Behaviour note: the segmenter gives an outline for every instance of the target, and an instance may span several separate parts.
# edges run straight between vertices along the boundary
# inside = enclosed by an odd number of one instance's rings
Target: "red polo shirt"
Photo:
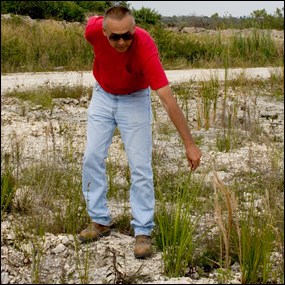
[[[135,27],[133,42],[126,52],[120,53],[111,46],[108,40],[104,35],[102,29],[103,16],[93,16],[88,20],[85,32],[85,38],[93,47],[94,51],[93,74],[95,78],[102,88],[106,91],[113,94],[127,94],[149,87],[154,90],[158,89],[167,85],[168,81],[159,58],[158,50],[154,41],[148,32],[141,28]]]

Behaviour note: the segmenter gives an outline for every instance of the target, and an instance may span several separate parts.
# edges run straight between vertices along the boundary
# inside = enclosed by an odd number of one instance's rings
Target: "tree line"
[[[230,28],[241,29],[248,28],[271,29],[284,30],[284,8],[277,8],[272,15],[267,13],[265,9],[253,11],[250,15],[237,18],[230,15],[221,17],[218,13],[214,13],[211,17],[201,16],[176,16],[168,17],[160,15],[156,10],[143,7],[138,10],[132,8],[137,24],[144,27],[151,25],[158,25],[164,27],[175,27],[182,28],[187,26],[196,27],[200,27],[208,29],[221,29]],[[71,22],[84,22],[88,16],[93,14],[102,15],[106,9],[114,5],[122,5],[130,8],[128,1],[1,1],[1,14],[5,14],[9,13],[13,14],[30,16],[33,19],[46,19],[63,20]]]

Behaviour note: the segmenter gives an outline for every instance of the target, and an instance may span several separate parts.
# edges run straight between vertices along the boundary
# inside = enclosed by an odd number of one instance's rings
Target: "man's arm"
[[[169,85],[160,88],[155,90],[168,114],[169,117],[175,126],[179,133],[183,141],[185,147],[187,159],[188,159],[188,163],[192,170],[195,170],[199,166],[200,162],[201,154],[201,150],[197,147],[193,138],[186,119],[181,109],[177,103],[173,95]]]

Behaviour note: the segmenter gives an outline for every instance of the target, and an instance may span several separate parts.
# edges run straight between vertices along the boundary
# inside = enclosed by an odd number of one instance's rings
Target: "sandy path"
[[[15,88],[25,89],[38,87],[44,85],[50,86],[63,85],[75,85],[92,86],[95,81],[91,71],[73,71],[69,72],[49,72],[27,73],[17,73],[1,75],[1,95],[6,94],[4,93]],[[171,83],[178,82],[185,82],[191,80],[196,81],[207,80],[211,78],[217,78],[222,81],[225,77],[225,69],[193,69],[189,70],[166,70],[167,77]],[[249,78],[256,78],[265,79],[270,77],[273,73],[282,72],[282,68],[274,68],[270,67],[268,68],[249,68],[245,69],[239,68],[228,70],[228,79],[231,79],[243,74]]]

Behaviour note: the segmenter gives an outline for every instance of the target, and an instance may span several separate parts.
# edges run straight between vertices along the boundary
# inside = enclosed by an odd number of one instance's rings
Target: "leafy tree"
[[[18,6],[19,6],[17,2],[20,2],[18,1],[1,1],[1,14],[14,13],[16,13]]]
[[[104,13],[105,10],[112,6],[112,5],[111,1],[74,1],[74,3],[75,3],[82,8],[87,12],[93,12],[101,14]]]
[[[2,1],[1,4],[1,13],[11,13],[30,16],[32,18],[44,18],[44,12],[46,5],[45,1]]]
[[[133,9],[132,11],[135,18],[137,24],[141,26],[155,25],[160,24],[161,16],[158,12],[153,9],[142,7],[141,9],[137,10]]]
[[[106,9],[107,9],[112,6],[117,5],[121,5],[127,7],[129,7],[129,3],[128,5],[127,1],[72,1],[75,3],[79,6],[83,8],[87,11],[89,12],[93,12],[104,13]]]
[[[84,9],[80,7],[73,1],[1,1],[1,13],[10,13],[30,16],[33,19],[44,19],[53,18],[58,20],[77,21],[84,21]]]
[[[284,14],[283,16],[280,9],[277,9],[274,15],[267,14],[266,10],[264,9],[261,10],[256,10],[251,13],[251,21],[250,21],[252,26],[257,28],[264,29],[280,28],[280,21],[282,21],[283,23],[283,28],[284,30]],[[283,7],[283,11],[284,13],[284,9]]]
[[[77,5],[72,1],[65,1],[59,2],[61,1],[56,1],[59,5],[60,7],[59,14],[57,15],[57,19],[61,19],[72,22],[73,21],[78,21],[80,22],[84,20],[85,18],[84,12],[85,12],[83,8],[82,8]],[[61,6],[60,4],[61,2],[62,4]]]
[[[1,13],[3,14],[10,13],[14,14],[27,15],[34,19],[46,19],[51,18],[59,20],[74,21],[83,21],[87,12],[93,12],[103,14],[105,10],[114,5],[120,5],[124,6],[129,7],[128,1],[1,1]]]

